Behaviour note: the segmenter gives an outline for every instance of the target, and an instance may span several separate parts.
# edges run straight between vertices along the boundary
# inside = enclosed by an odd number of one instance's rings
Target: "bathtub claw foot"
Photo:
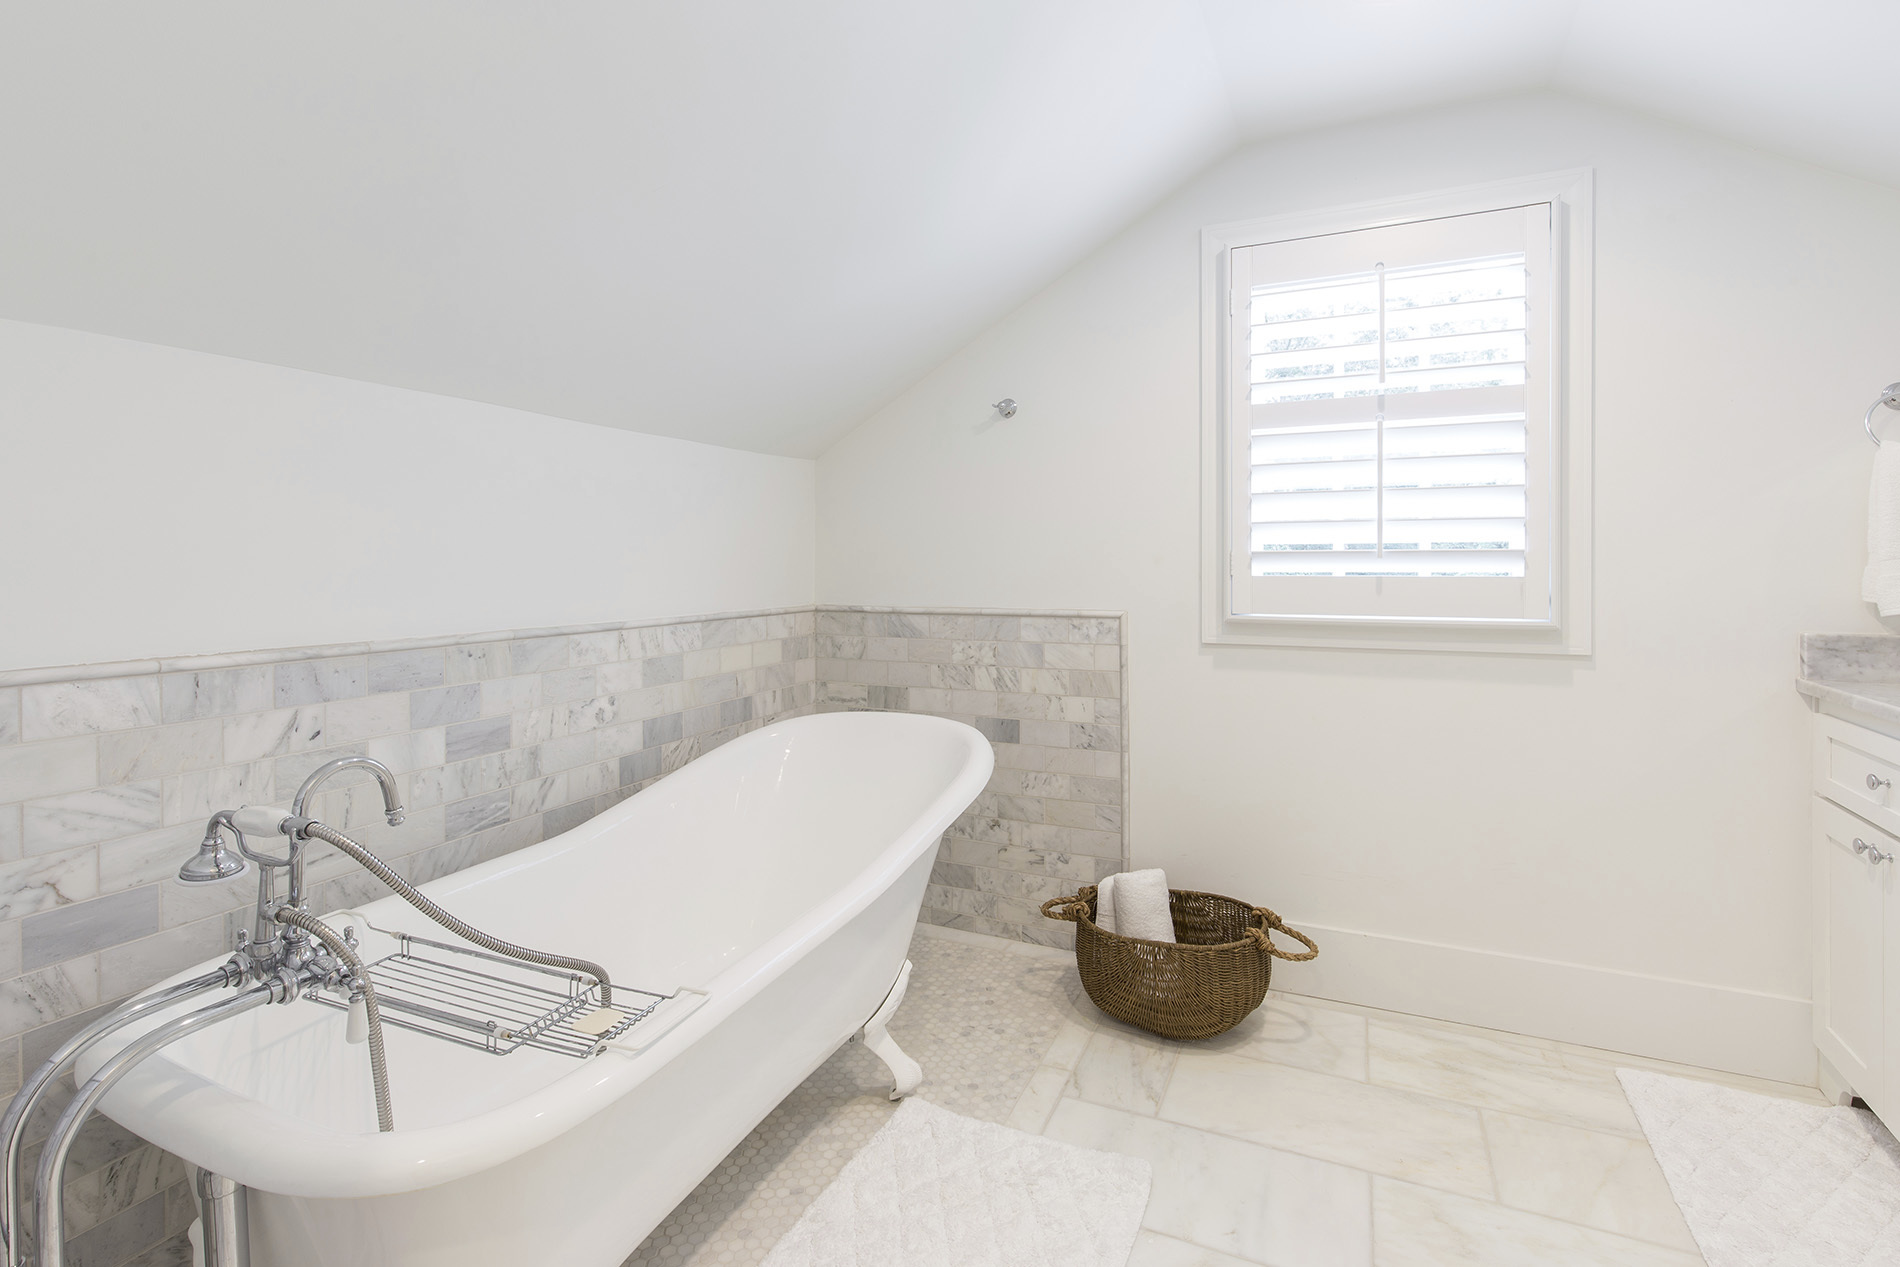
[[[888,995],[871,1019],[866,1022],[856,1037],[886,1065],[894,1080],[894,1087],[889,1099],[899,1100],[914,1092],[921,1083],[923,1076],[921,1066],[907,1055],[889,1034],[888,1023],[905,996],[912,965],[906,960]]]

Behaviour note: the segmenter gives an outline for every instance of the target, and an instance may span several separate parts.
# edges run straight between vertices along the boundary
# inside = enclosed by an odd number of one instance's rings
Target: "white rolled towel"
[[[1113,895],[1116,876],[1111,875],[1099,881],[1095,920],[1096,925],[1104,931],[1112,933],[1117,932],[1117,917]]]
[[[1117,874],[1114,878],[1115,931],[1125,937],[1171,943],[1176,942],[1170,910],[1168,883],[1163,869],[1157,868]]]

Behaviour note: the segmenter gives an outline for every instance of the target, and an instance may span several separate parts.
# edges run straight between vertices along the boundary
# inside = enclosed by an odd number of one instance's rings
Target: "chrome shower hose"
[[[357,843],[321,822],[311,821],[304,830],[307,836],[330,844],[357,862],[430,919],[459,936],[491,952],[528,963],[580,972],[593,977],[600,985],[602,1006],[611,1006],[611,982],[605,969],[592,961],[521,947],[494,937],[464,922],[420,893],[379,858]]]
[[[354,981],[362,987],[368,1026],[368,1043],[379,1132],[390,1132],[394,1129],[380,1011],[373,983],[360,958],[344,938],[319,920],[302,912],[286,907],[276,911],[274,917],[279,922],[298,927],[323,942],[351,971]]]

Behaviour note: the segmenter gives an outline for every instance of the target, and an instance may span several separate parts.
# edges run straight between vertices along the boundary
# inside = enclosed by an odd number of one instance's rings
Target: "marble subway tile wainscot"
[[[279,707],[318,703],[363,696],[367,689],[368,669],[366,656],[333,659],[301,660],[276,665],[274,681],[274,702]]]
[[[155,780],[96,788],[26,803],[21,809],[23,849],[28,854],[46,854],[158,828],[163,822],[162,782]]]
[[[0,921],[16,919],[94,897],[98,891],[98,871],[97,850],[87,847],[24,859],[0,865]],[[0,1028],[0,1035],[11,1032]]]
[[[149,885],[93,900],[64,906],[24,918],[22,929],[22,967],[30,971],[101,950],[134,938],[156,933],[160,924],[159,894],[156,887]]]
[[[213,719],[106,734],[98,736],[97,781],[107,784],[128,782],[214,767],[223,763],[222,750],[223,722]]]
[[[446,679],[447,654],[444,648],[425,648],[414,650],[373,654],[367,660],[367,690],[372,694],[412,691],[442,686]]]
[[[20,689],[21,739],[27,742],[151,726],[160,722],[160,689],[156,675],[36,684]]]
[[[811,648],[820,710],[885,709],[942,715],[974,725],[996,748],[997,769],[986,792],[947,832],[923,915],[940,925],[1058,946],[1072,944],[1073,927],[1045,920],[1037,907],[1044,896],[1057,896],[1123,867],[1125,726],[1123,624],[1120,616],[911,610],[894,612],[821,607]]]
[[[0,744],[10,744],[18,742],[20,738],[20,701],[21,687],[0,687]]]
[[[0,803],[16,802],[95,787],[99,784],[100,763],[98,739],[89,737],[0,747]]]
[[[274,704],[273,670],[268,664],[217,670],[165,674],[160,679],[163,722],[170,723],[269,710]]]
[[[445,760],[451,762],[499,751],[510,747],[512,723],[510,717],[498,717],[449,726],[446,731]]]

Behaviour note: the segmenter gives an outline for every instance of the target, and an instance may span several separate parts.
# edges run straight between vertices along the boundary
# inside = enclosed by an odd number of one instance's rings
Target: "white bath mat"
[[[1900,1263],[1900,1145],[1873,1114],[1853,1108],[1816,1106],[1649,1072],[1618,1070],[1619,1079],[1709,1267],[1870,1267]]]
[[[914,1097],[906,1100],[772,1250],[763,1267],[1126,1267],[1149,1195],[1152,1170],[1145,1160],[1081,1148],[958,1115]]]

